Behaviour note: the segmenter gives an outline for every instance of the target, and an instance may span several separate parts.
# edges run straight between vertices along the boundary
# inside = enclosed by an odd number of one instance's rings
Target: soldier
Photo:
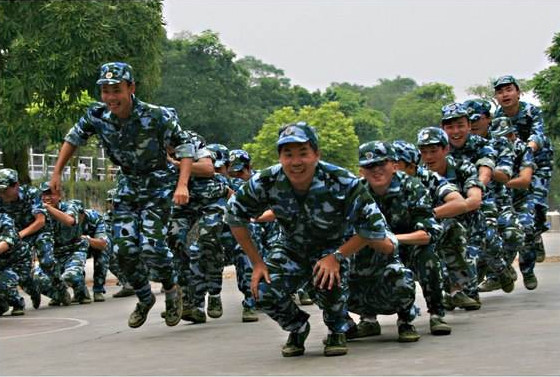
[[[54,285],[58,298],[65,301],[66,305],[70,304],[69,297],[65,285],[60,278],[60,273],[56,265],[53,253],[53,244],[52,235],[45,226],[47,212],[42,202],[39,190],[31,185],[20,185],[17,171],[5,168],[0,170],[0,212],[5,212],[13,219],[19,236],[31,253],[30,258],[34,260],[33,251],[37,251],[39,262],[42,269],[51,279]],[[41,295],[36,284],[31,280],[22,282],[26,290],[30,294],[35,309],[40,306]]]
[[[537,166],[532,179],[532,186],[534,205],[536,213],[535,218],[536,237],[535,242],[532,246],[535,250],[538,262],[542,262],[545,257],[545,252],[541,234],[549,229],[546,219],[546,214],[549,205],[547,200],[553,168],[553,149],[549,138],[544,134],[545,130],[544,122],[540,108],[529,103],[520,100],[520,90],[518,81],[511,75],[498,77],[493,84],[496,99],[500,105],[495,112],[495,118],[506,116],[511,119],[516,129],[519,138],[533,149],[534,159]]]
[[[106,278],[112,246],[108,236],[105,222],[101,214],[97,211],[93,209],[85,209],[80,216],[80,221],[83,233],[82,238],[86,240],[88,244],[88,257],[93,257],[94,261],[93,292],[93,296],[94,302],[101,302],[105,301],[103,294],[106,293],[105,288]]]
[[[323,311],[324,321],[329,330],[324,351],[325,356],[343,355],[347,353],[345,333],[348,329],[346,300],[348,293],[347,277],[348,271],[347,257],[368,244],[378,252],[393,253],[399,241],[389,231],[382,215],[365,188],[356,177],[344,169],[321,161],[316,130],[303,121],[283,127],[280,131],[277,144],[280,164],[265,169],[256,174],[231,197],[228,203],[226,219],[235,237],[249,257],[253,266],[251,289],[254,297],[258,300],[263,311],[280,324],[284,330],[290,332],[287,342],[282,349],[283,357],[302,356],[305,350],[304,342],[310,331],[309,316],[296,305],[291,296],[297,288],[314,278],[316,302]],[[263,261],[251,239],[247,225],[251,219],[260,216],[267,208],[272,210],[282,229],[282,239],[267,251]],[[354,226],[357,234],[344,243],[344,234],[350,225]]]
[[[170,214],[172,201],[179,205],[187,203],[189,194],[187,186],[194,150],[188,135],[182,131],[176,117],[169,109],[144,103],[135,97],[135,85],[131,65],[120,62],[102,64],[97,82],[100,87],[102,102],[93,104],[82,118],[68,132],[58,157],[51,180],[53,192],[58,192],[61,187],[61,174],[64,167],[79,145],[85,145],[92,135],[97,135],[112,162],[121,168],[117,181],[117,193],[114,200],[113,234],[114,250],[119,258],[119,263],[129,281],[134,288],[139,301],[129,318],[128,325],[134,329],[143,325],[156,300],[150,285],[150,269],[154,274],[156,279],[162,283],[166,299],[166,316],[165,321],[168,326],[175,326],[180,322],[182,311],[181,292],[176,283],[176,273],[173,266],[172,256],[166,243],[167,223]],[[178,181],[167,169],[166,146],[174,146],[176,157],[180,162],[180,172]]]
[[[5,213],[0,212],[0,316],[8,310],[10,305],[13,307],[11,315],[16,316],[24,315],[25,302],[18,292],[18,284],[31,280],[31,268],[32,264],[30,247],[20,239],[14,221]]]
[[[479,260],[488,268],[500,275],[505,274],[509,276],[503,256],[503,241],[498,232],[497,225],[497,209],[493,192],[490,183],[493,177],[503,181],[507,181],[507,175],[495,170],[497,154],[491,144],[479,136],[470,133],[470,120],[468,112],[461,103],[452,103],[442,107],[442,115],[441,126],[448,136],[450,145],[450,153],[457,162],[468,161],[475,165],[478,173],[478,179],[483,185],[483,203],[478,215],[481,219],[475,220],[473,214],[469,215],[470,227],[467,249],[467,261],[471,270],[469,283],[466,294],[479,302],[478,285],[478,268]],[[505,291],[511,291],[514,287],[512,279],[509,283],[505,277],[499,279],[505,283]],[[498,178],[500,173],[506,177]]]
[[[40,186],[43,203],[49,215],[47,219],[48,226],[52,232],[54,240],[54,254],[56,262],[60,269],[62,280],[74,290],[75,300],[81,304],[91,304],[91,299],[85,283],[85,267],[87,256],[88,242],[82,238],[82,228],[80,222],[80,216],[84,210],[83,205],[79,200],[63,201],[58,193],[52,191],[48,182],[43,182]],[[49,305],[54,306],[62,304],[52,292],[52,283],[48,277],[44,275],[40,277],[41,290],[52,299]]]

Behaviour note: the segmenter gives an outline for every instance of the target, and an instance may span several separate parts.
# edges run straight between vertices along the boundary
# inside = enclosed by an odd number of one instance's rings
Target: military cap
[[[229,156],[230,165],[228,170],[235,172],[241,171],[245,168],[250,166],[251,158],[248,152],[244,150],[240,149],[237,149],[230,151]]]
[[[121,62],[109,62],[111,63],[106,63],[101,66],[100,71],[99,78],[96,83],[98,85],[107,84],[111,85],[119,83],[123,81],[127,81],[130,83],[134,82],[134,80],[132,72],[132,68],[129,64]]]
[[[305,122],[300,121],[300,122],[289,124],[283,127],[279,131],[279,135],[277,143],[277,147],[280,147],[285,144],[292,143],[304,143],[309,142],[314,150],[318,150],[318,136],[316,132],[315,128],[309,125]]]
[[[516,129],[509,117],[498,117],[492,121],[491,131],[491,135],[496,137],[503,136],[516,132]]]
[[[519,82],[511,75],[505,75],[500,77],[493,82],[493,86],[495,90],[502,86],[513,84],[519,91]]]
[[[416,146],[403,140],[395,140],[392,144],[393,148],[395,152],[395,156],[397,161],[405,161],[406,163],[413,164],[411,163],[418,165],[420,161],[420,153]]]
[[[113,202],[114,199],[116,195],[117,190],[115,188],[108,190],[106,193],[106,201],[109,202]]]
[[[49,192],[51,191],[50,182],[48,181],[43,181],[39,186],[39,190],[44,193]]]
[[[390,143],[386,142],[378,141],[372,141],[363,144],[359,146],[359,166],[362,167],[389,160],[395,161],[396,159],[395,151]]]
[[[206,146],[206,148],[212,152],[212,157],[214,164],[215,168],[219,168],[228,164],[229,162],[229,150],[225,145],[213,143]]]
[[[441,110],[442,114],[442,121],[460,118],[465,117],[469,118],[469,115],[465,107],[460,103],[452,103],[444,106],[443,106]]]
[[[474,100],[469,100],[463,103],[463,107],[465,107],[471,121],[476,121],[480,119],[482,115],[490,115],[491,110],[491,106],[490,102],[482,99],[478,99]]]
[[[4,169],[0,169],[0,190],[3,190],[18,182],[18,174],[16,170],[7,168],[2,168]]]
[[[441,128],[437,127],[427,127],[420,130],[417,136],[417,147],[423,146],[430,145],[442,144],[440,145],[446,146],[450,143],[447,134]]]

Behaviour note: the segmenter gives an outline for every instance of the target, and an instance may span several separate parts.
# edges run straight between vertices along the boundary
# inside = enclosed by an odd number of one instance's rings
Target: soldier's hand
[[[258,301],[258,287],[260,282],[264,277],[266,283],[270,284],[271,282],[268,269],[265,263],[261,261],[253,265],[253,271],[251,281],[251,291],[254,298]]]
[[[338,286],[341,280],[340,275],[340,265],[333,254],[329,254],[318,261],[314,267],[313,271],[314,277],[314,281],[315,285],[321,289],[325,289],[331,290],[335,284]]]
[[[178,185],[175,190],[173,198],[173,202],[177,205],[183,205],[188,203],[189,201],[189,192],[187,187],[183,185]]]
[[[49,183],[50,190],[54,193],[57,194],[59,194],[61,189],[61,178],[59,174],[53,173],[53,174]]]

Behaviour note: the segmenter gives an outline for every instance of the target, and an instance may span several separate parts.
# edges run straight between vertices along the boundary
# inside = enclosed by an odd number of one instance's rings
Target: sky
[[[554,34],[560,32],[560,1],[546,0],[471,0],[467,1],[449,0],[426,1],[420,0],[231,0],[164,0],[164,17],[169,38],[183,29],[196,34],[208,29],[219,33],[221,42],[236,53],[239,58],[250,55],[283,70],[291,82],[311,90],[327,88],[332,82],[346,82],[367,86],[376,85],[379,79],[392,79],[398,76],[412,78],[419,84],[437,82],[453,85],[458,101],[469,98],[465,91],[467,87],[488,82],[489,78],[509,74],[522,78],[529,78],[549,65],[545,51],[551,45]]]

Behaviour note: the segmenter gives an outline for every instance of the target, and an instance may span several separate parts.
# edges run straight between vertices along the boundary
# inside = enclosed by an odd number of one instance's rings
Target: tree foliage
[[[356,171],[358,159],[358,139],[353,130],[353,120],[345,116],[337,102],[328,102],[317,108],[306,106],[298,111],[291,107],[287,107],[277,110],[268,117],[260,130],[251,143],[247,143],[243,147],[251,154],[253,163],[256,168],[262,168],[278,163],[278,154],[276,144],[278,136],[278,130],[284,125],[299,121],[304,121],[316,128],[319,136],[319,147],[321,151],[323,160]]]

